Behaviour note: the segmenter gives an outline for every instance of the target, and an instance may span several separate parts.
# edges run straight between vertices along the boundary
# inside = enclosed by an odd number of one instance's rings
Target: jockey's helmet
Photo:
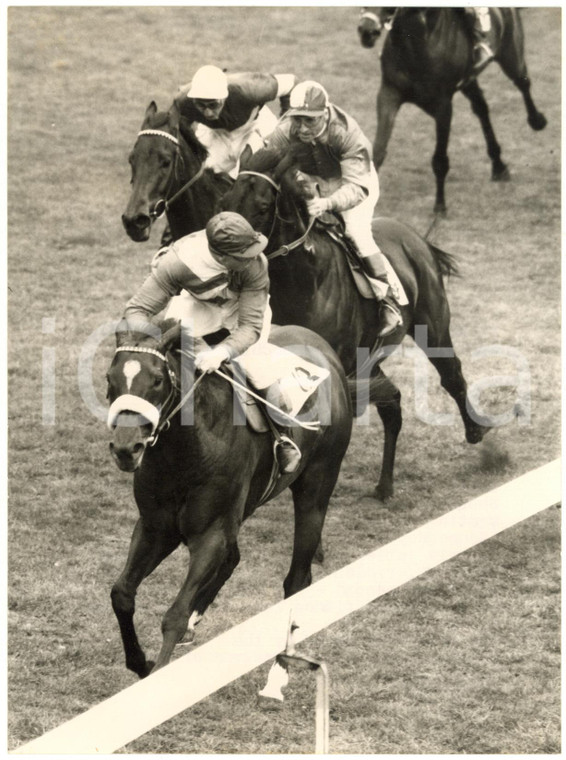
[[[187,97],[196,99],[213,100],[225,100],[228,96],[228,83],[226,74],[218,67],[211,65],[205,65],[198,69],[193,78],[191,84]]]
[[[329,100],[328,95],[324,87],[315,81],[307,80],[296,85],[290,93],[290,108],[288,112],[289,116],[306,116],[313,117],[320,116],[324,114],[329,104]]]
[[[206,234],[210,251],[222,257],[229,256],[238,259],[253,259],[267,247],[268,240],[263,234],[256,232],[245,218],[236,212],[225,211],[217,214],[210,219],[206,227]]]

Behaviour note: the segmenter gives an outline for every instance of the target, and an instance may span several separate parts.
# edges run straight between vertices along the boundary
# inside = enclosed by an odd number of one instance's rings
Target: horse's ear
[[[240,167],[239,165],[240,170],[244,170],[248,168],[250,160],[253,154],[251,146],[248,143],[245,147],[240,157]]]
[[[173,129],[178,130],[180,126],[180,114],[176,104],[174,102],[168,112],[168,118],[169,124]]]
[[[152,100],[145,111],[144,120],[142,124],[142,130],[150,120],[157,112],[157,106],[156,102]]]

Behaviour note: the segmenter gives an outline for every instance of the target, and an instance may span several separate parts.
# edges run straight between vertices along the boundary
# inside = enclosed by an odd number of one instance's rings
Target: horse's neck
[[[221,196],[220,186],[214,179],[213,170],[205,169],[201,176],[185,190],[178,197],[169,207],[167,215],[172,234],[175,239],[205,228],[208,221],[216,213],[218,202]],[[193,155],[188,144],[181,154],[182,160],[182,169],[178,171],[173,186],[172,195],[182,190],[183,186],[192,180],[202,169],[202,165]]]

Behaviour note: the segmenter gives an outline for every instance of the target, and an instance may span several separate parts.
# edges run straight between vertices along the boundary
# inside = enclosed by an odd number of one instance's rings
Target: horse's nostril
[[[140,454],[143,450],[144,448],[144,444],[142,443],[136,443],[133,448],[132,451],[133,454],[136,455]]]

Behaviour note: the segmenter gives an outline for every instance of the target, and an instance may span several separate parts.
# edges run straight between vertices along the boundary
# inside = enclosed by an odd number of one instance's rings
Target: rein
[[[305,242],[313,227],[317,217],[311,217],[305,233],[300,237],[289,244],[282,245],[280,248],[266,255],[267,260],[271,260],[280,256],[286,256],[293,250],[299,247]],[[245,175],[251,175],[259,177],[265,180],[276,190],[277,194],[281,193],[281,189],[279,185],[267,175],[259,172],[248,170],[244,170],[239,172],[238,176]],[[274,219],[270,236],[273,231],[275,223],[275,215]]]
[[[205,163],[203,162],[200,167],[198,172],[191,178],[176,192],[169,198],[158,200],[151,214],[155,219],[159,219],[179,197],[203,176],[205,169]],[[178,138],[165,131],[154,129],[147,129],[138,132],[138,136],[159,136],[165,138],[174,143],[177,147],[172,177],[174,177],[174,172],[177,158],[180,154],[180,142]]]

